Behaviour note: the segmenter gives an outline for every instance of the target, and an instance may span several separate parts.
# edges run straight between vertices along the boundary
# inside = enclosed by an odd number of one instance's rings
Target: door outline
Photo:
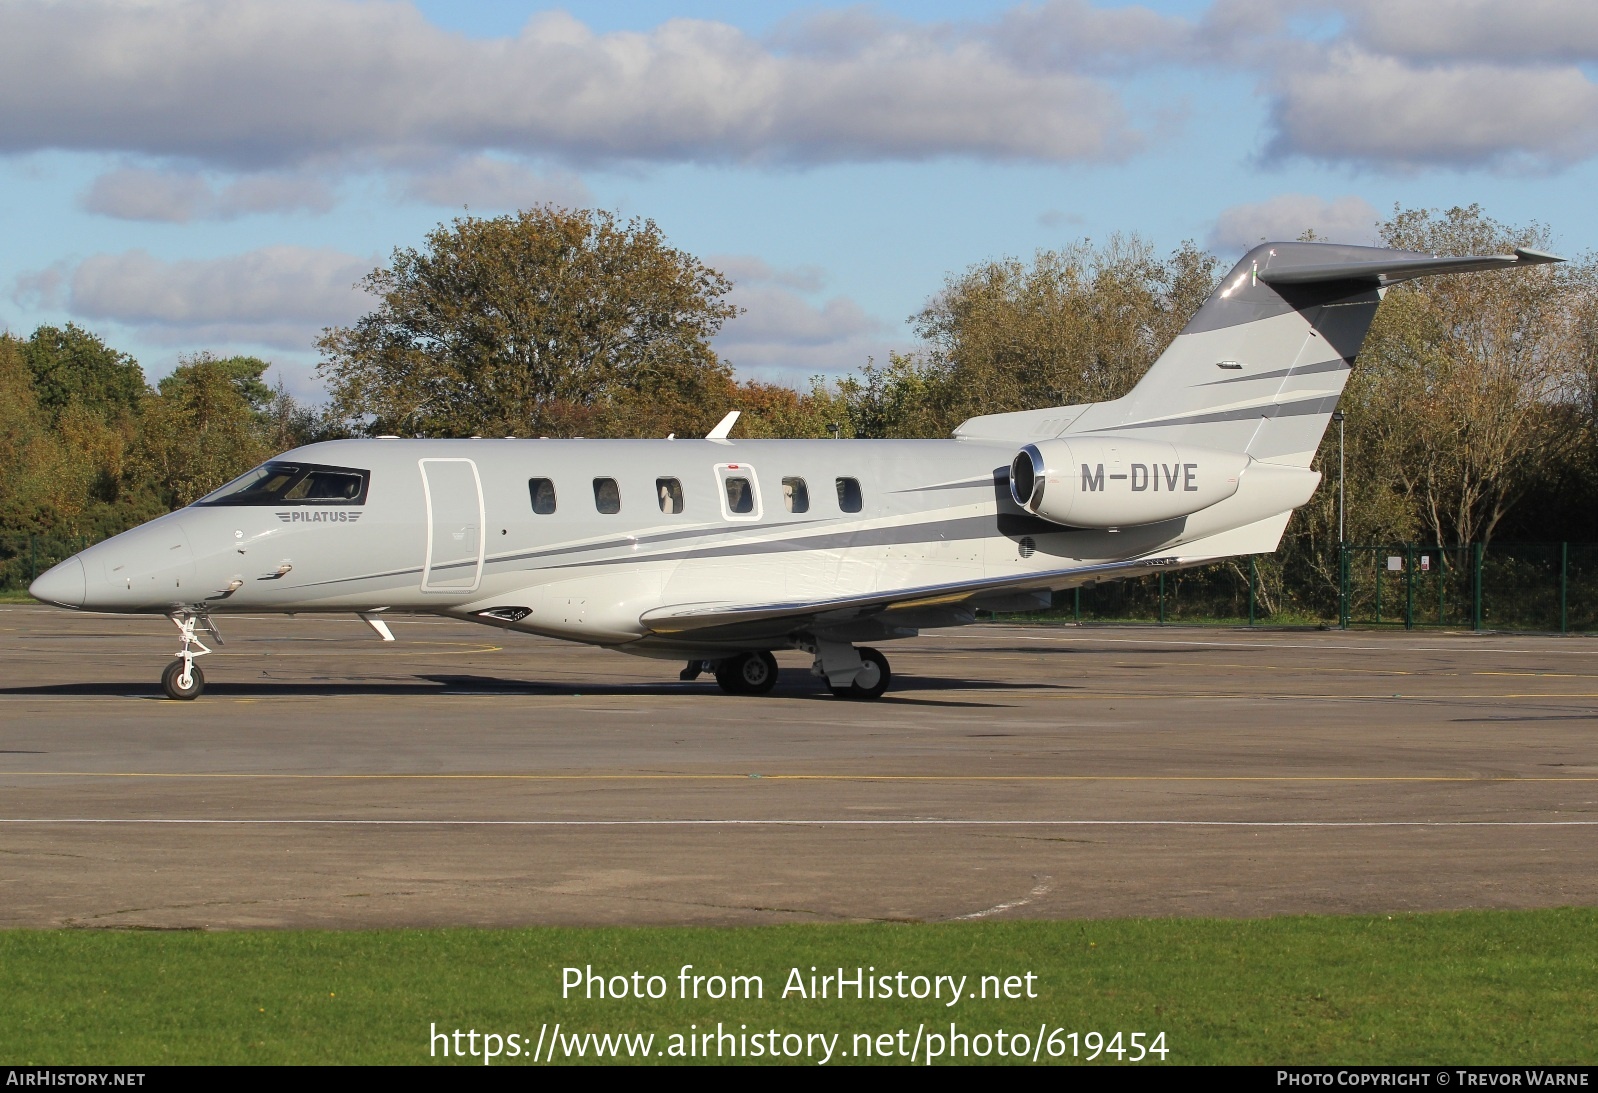
[[[480,475],[474,460],[462,457],[420,458],[418,462],[423,487],[426,518],[426,546],[420,587],[422,592],[441,593],[475,592],[480,586],[486,545],[484,500]],[[477,509],[477,548],[476,565],[471,584],[439,586],[429,584],[433,564],[434,520],[431,491],[427,470],[430,463],[464,463],[470,468],[476,489]]]
[[[754,469],[748,463],[724,463],[714,465],[717,487],[717,492],[724,520],[732,522],[750,522],[759,521],[763,514],[763,499],[761,495],[758,478]],[[732,477],[742,477],[748,480],[752,496],[752,512],[739,514],[731,511],[726,492],[726,480]]]

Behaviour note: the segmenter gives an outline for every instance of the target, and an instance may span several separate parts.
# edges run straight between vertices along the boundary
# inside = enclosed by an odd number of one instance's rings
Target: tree
[[[967,416],[1057,405],[1106,401],[1128,392],[1215,287],[1217,259],[1187,243],[1163,260],[1139,237],[1113,236],[1102,249],[1085,240],[1060,251],[1038,251],[1029,266],[1014,258],[980,263],[949,279],[942,293],[911,321],[929,349],[926,365],[914,376],[899,367],[901,378],[924,385],[936,424],[934,435],[946,433]]]
[[[130,355],[111,348],[98,336],[69,322],[64,328],[42,326],[20,347],[23,359],[31,371],[38,404],[54,420],[70,405],[76,405],[108,418],[135,410],[145,391],[145,378],[138,364]]]
[[[396,248],[389,267],[374,270],[360,284],[381,303],[352,327],[329,329],[317,343],[325,357],[321,367],[339,414],[374,431],[432,436],[691,432],[714,423],[714,410],[731,399],[731,370],[718,361],[708,342],[739,309],[722,299],[732,286],[725,276],[666,244],[653,220],[620,222],[609,212],[543,207],[491,219],[461,217],[428,233],[424,249]]]
[[[141,468],[169,507],[185,506],[273,454],[266,442],[265,409],[252,405],[253,382],[270,395],[256,370],[205,354],[189,358],[160,382],[158,393],[146,400],[142,413]]]
[[[1573,456],[1582,438],[1571,412],[1582,388],[1583,314],[1592,308],[1591,269],[1545,266],[1504,273],[1459,275],[1408,282],[1389,292],[1360,358],[1353,391],[1374,447],[1386,454],[1387,474],[1406,492],[1426,533],[1438,543],[1489,541],[1505,516],[1532,484],[1554,472]],[[1446,255],[1511,253],[1517,246],[1548,249],[1550,233],[1540,225],[1514,229],[1494,221],[1475,205],[1439,214],[1431,210],[1398,210],[1379,230],[1389,246]]]

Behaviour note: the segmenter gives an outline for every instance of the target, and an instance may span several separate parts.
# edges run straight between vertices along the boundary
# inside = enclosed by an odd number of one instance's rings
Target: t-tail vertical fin
[[[1072,422],[1067,433],[1111,431],[1177,443],[1246,453],[1260,461],[1308,468],[1388,284],[1422,276],[1510,268],[1561,261],[1555,256],[1527,250],[1501,256],[1451,258],[1378,248],[1312,243],[1268,243],[1255,248],[1240,261],[1133,390],[1121,399],[1093,406]]]

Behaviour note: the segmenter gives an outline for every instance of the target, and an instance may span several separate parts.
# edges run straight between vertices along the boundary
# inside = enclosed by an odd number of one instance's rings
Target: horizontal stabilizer
[[[1514,254],[1493,256],[1437,257],[1414,253],[1379,251],[1373,253],[1394,256],[1358,261],[1284,266],[1272,269],[1268,264],[1257,270],[1258,280],[1274,285],[1343,281],[1368,281],[1384,285],[1418,277],[1499,269],[1563,262],[1562,257],[1519,247]]]

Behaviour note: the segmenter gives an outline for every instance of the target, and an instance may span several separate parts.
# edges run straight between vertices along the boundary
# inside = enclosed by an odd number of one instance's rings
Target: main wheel
[[[876,649],[861,647],[858,651],[862,661],[862,668],[851,685],[840,687],[830,687],[836,697],[859,700],[873,700],[881,697],[888,688],[891,681],[891,674],[887,658]]]
[[[765,694],[773,689],[778,679],[778,666],[774,657],[769,651],[748,652],[725,660],[717,666],[716,677],[718,684],[725,692],[735,694]]]
[[[184,687],[181,682],[186,664],[180,657],[171,662],[163,672],[162,685],[167,697],[177,700],[191,700],[197,697],[203,692],[205,683],[203,674],[197,665],[190,668],[188,686]]]

